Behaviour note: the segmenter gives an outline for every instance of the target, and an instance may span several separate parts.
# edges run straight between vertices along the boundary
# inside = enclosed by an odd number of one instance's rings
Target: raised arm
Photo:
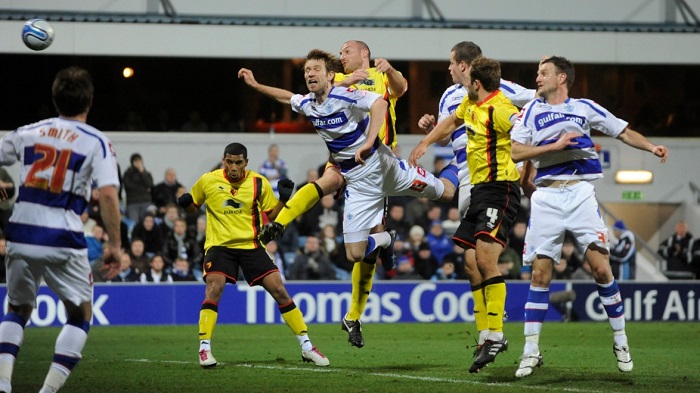
[[[252,71],[245,68],[241,68],[238,73],[238,77],[243,79],[246,84],[255,90],[283,104],[289,104],[291,98],[294,94],[290,91],[261,84],[257,82]]]
[[[379,58],[375,60],[375,66],[379,71],[383,72],[387,75],[390,92],[391,95],[398,98],[402,96],[407,91],[408,85],[406,80],[401,73],[394,69],[387,59]]]
[[[650,152],[656,156],[661,158],[661,164],[666,161],[668,154],[668,149],[662,145],[655,145],[645,137],[636,131],[626,127],[621,134],[617,138],[626,144],[632,147]]]

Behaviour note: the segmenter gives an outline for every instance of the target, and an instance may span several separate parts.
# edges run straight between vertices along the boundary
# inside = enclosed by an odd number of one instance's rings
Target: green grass
[[[351,347],[338,324],[309,325],[312,341],[331,361],[331,367],[320,368],[301,361],[298,343],[285,325],[218,325],[213,340],[213,353],[223,366],[207,370],[201,369],[197,362],[197,326],[113,327],[92,327],[82,361],[74,371],[63,391],[72,392],[339,392],[518,392],[679,392],[696,391],[700,385],[698,369],[700,362],[700,323],[632,323],[627,325],[635,367],[632,373],[622,374],[617,370],[612,349],[612,335],[608,323],[546,323],[540,344],[545,364],[531,376],[521,380],[514,377],[523,346],[522,323],[506,323],[505,331],[510,343],[510,350],[498,356],[497,361],[477,374],[468,374],[472,351],[474,326],[470,324],[365,324],[363,331],[367,345],[361,349]],[[27,328],[24,345],[15,368],[13,393],[37,391],[41,385],[52,356],[57,328]]]

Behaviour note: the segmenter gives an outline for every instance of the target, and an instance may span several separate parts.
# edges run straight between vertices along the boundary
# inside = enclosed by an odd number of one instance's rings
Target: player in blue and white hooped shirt
[[[439,102],[437,123],[450,116],[462,102],[467,93],[465,85],[470,63],[482,54],[480,47],[471,41],[464,41],[457,44],[451,49],[449,69],[454,84],[446,89]],[[455,157],[441,172],[438,176],[450,178],[459,188],[459,196],[458,208],[462,218],[469,206],[471,186],[466,155],[467,138],[465,125],[461,125],[446,138],[437,143],[444,145],[451,142]],[[526,88],[508,80],[500,79],[500,90],[513,104],[520,108],[535,98],[535,90]],[[419,120],[418,125],[424,132],[429,133],[436,123],[434,115],[426,114]],[[452,173],[457,172],[457,181],[455,182]]]
[[[530,159],[523,181],[535,184],[523,185],[527,189],[536,188],[531,197],[531,214],[525,239],[524,265],[532,265],[532,279],[525,310],[525,346],[516,377],[529,376],[542,362],[538,343],[549,300],[549,287],[554,263],[559,263],[565,230],[571,231],[585,250],[585,256],[592,269],[601,302],[606,312],[614,334],[613,350],[619,371],[628,372],[633,368],[625,327],[624,307],[618,286],[613,276],[609,261],[609,241],[608,230],[601,216],[591,181],[603,177],[602,170],[590,133],[593,128],[632,147],[650,152],[665,162],[668,154],[666,146],[654,144],[637,132],[629,128],[627,122],[617,118],[604,108],[590,100],[569,98],[568,93],[574,81],[574,67],[566,58],[554,56],[542,60],[537,73],[538,99],[531,102],[523,108],[512,132],[512,157],[516,162]],[[533,181],[528,173],[532,169],[536,170]]]
[[[109,236],[109,247],[113,260],[105,262],[106,266],[112,263],[117,272],[121,253],[120,219],[118,195],[119,179],[115,154],[109,139],[98,130],[85,123],[93,98],[93,85],[89,74],[83,68],[71,67],[58,72],[52,87],[53,102],[60,116],[22,127],[5,135],[0,142],[0,165],[21,164],[19,193],[7,229],[7,253],[8,311],[0,326],[0,391],[10,391],[13,366],[23,340],[24,328],[36,304],[37,291],[42,278],[65,304],[67,320],[56,341],[54,358],[40,392],[54,392],[61,388],[79,360],[86,341],[92,315],[92,277],[80,215],[87,208],[93,181],[100,190],[100,205],[103,222]]]
[[[466,86],[471,63],[482,55],[481,47],[474,43],[467,40],[454,45],[450,53],[449,71],[455,85],[451,86],[443,93],[439,105],[438,123],[450,117],[468,94]],[[470,204],[472,187],[467,162],[467,147],[468,137],[466,133],[466,127],[463,123],[449,135],[437,143],[445,145],[451,140],[455,156],[450,164],[444,168],[438,176],[450,179],[456,183],[454,173],[457,172],[457,179],[459,187],[458,206],[460,217],[464,217]],[[465,269],[470,282],[474,303],[473,311],[477,329],[479,333],[476,350],[473,354],[478,357],[478,352],[487,338],[489,333],[486,309],[485,296],[482,285],[483,279],[477,267],[476,257],[474,248],[465,251]],[[521,107],[535,98],[535,90],[526,88],[501,78],[500,83],[500,90],[514,105]],[[428,134],[434,129],[435,117],[426,113],[419,121],[418,126]]]
[[[325,143],[333,159],[337,162],[346,184],[343,230],[348,261],[359,263],[369,253],[380,247],[388,248],[392,241],[387,231],[370,235],[370,230],[383,222],[384,197],[406,195],[445,201],[451,200],[455,191],[454,185],[446,180],[439,180],[422,167],[410,167],[407,162],[397,158],[386,145],[378,141],[377,136],[386,113],[387,103],[376,93],[333,86],[332,82],[335,74],[332,70],[333,56],[321,50],[313,50],[307,55],[304,66],[304,76],[310,93],[302,95],[258,83],[250,70],[240,69],[239,76],[253,89],[280,102],[291,104],[292,109],[307,116]],[[357,270],[358,277],[353,277],[352,296],[361,299],[353,302],[360,310],[353,310],[361,315],[372,286],[372,276],[366,277]],[[356,336],[357,341],[353,341],[353,334],[359,334],[362,328],[358,318],[349,332],[352,344],[358,347],[365,345],[361,335]],[[291,205],[295,201],[293,196],[287,204]]]

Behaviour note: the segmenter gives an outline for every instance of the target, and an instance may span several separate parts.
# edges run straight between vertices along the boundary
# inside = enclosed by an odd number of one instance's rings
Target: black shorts
[[[235,284],[238,279],[239,266],[250,286],[260,285],[263,278],[274,272],[280,272],[263,248],[253,249],[234,249],[221,246],[214,246],[209,248],[205,256],[203,266],[203,277],[205,281],[208,274],[221,274],[225,276],[227,282]]]
[[[456,232],[453,236],[453,242],[463,248],[475,248],[477,238],[481,236],[489,236],[505,247],[510,229],[518,213],[521,196],[519,183],[502,181],[498,182],[481,183],[474,186],[471,191],[471,203]]]

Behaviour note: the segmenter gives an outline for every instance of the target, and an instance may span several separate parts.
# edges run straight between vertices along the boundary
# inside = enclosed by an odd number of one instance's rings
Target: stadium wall
[[[94,290],[93,325],[193,325],[197,323],[205,287],[203,283],[189,284],[96,284]],[[375,283],[362,320],[368,323],[412,322],[417,323],[452,322],[473,322],[473,299],[467,282],[379,282]],[[620,283],[625,309],[625,316],[628,321],[700,321],[700,282],[685,282],[681,283]],[[309,323],[335,323],[340,321],[349,304],[351,286],[347,283],[331,282],[287,282],[287,288]],[[218,322],[226,324],[258,324],[283,323],[274,300],[259,286],[253,287],[243,284],[228,287],[220,301]],[[551,292],[568,289],[576,292],[576,299],[571,306],[571,314],[581,321],[605,321],[607,317],[598,297],[595,284],[563,282],[552,282]],[[58,326],[66,322],[65,309],[55,295],[42,285],[38,298],[38,305],[31,318],[30,326]],[[506,309],[509,321],[523,321],[524,306],[529,288],[528,282],[509,282]],[[562,321],[562,314],[550,305],[546,320]],[[7,313],[6,285],[0,287],[0,296],[5,299],[2,313]]]

